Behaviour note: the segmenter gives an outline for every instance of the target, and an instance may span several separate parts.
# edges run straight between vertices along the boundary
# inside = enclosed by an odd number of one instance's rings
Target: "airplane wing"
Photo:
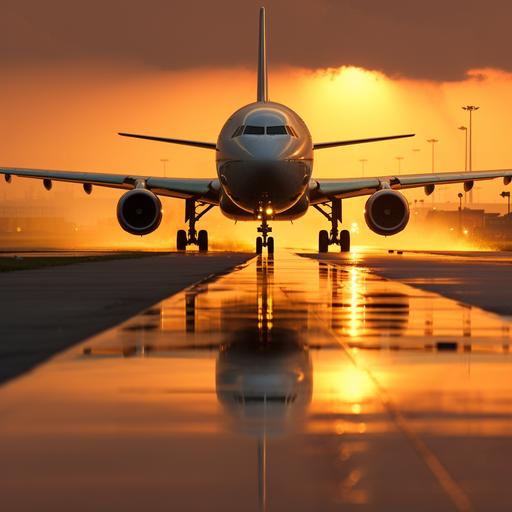
[[[466,172],[449,172],[383,176],[379,177],[370,177],[339,179],[312,179],[310,185],[310,200],[312,204],[320,204],[336,198],[346,198],[370,195],[382,188],[389,187],[396,190],[424,187],[428,196],[433,192],[436,185],[463,183],[466,192],[472,188],[474,181],[488,180],[500,177],[504,179],[504,184],[508,185],[512,180],[512,169],[503,169],[501,170],[490,170]]]
[[[216,150],[217,148],[215,143],[188,140],[155,136],[149,135],[133,134],[124,132],[120,132],[117,134],[124,137],[128,137],[146,140],[162,142],[174,144],[183,145],[202,148],[207,149],[211,149]]]
[[[218,204],[218,180],[210,178],[202,179],[171,178],[111,173],[100,173],[73,171],[47,170],[0,167],[0,174],[4,175],[6,181],[11,182],[13,176],[43,180],[44,185],[49,191],[53,181],[69,182],[83,184],[85,192],[90,193],[93,186],[98,186],[130,190],[141,182],[145,183],[146,188],[158,195],[183,199],[194,198],[213,204]]]
[[[398,135],[375,137],[372,138],[356,139],[330,142],[316,143],[313,146],[314,150],[324,149],[343,146],[360,144],[376,142],[398,139],[407,138],[415,136],[415,134],[405,134],[403,135]]]

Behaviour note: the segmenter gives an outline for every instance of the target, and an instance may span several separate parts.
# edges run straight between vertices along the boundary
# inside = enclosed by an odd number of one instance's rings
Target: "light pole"
[[[416,154],[416,155],[421,151],[420,148],[414,148],[413,147],[412,152]],[[414,165],[417,165],[417,158],[415,158],[416,164]]]
[[[508,191],[502,191],[500,195],[504,198],[506,197],[507,199],[507,213],[509,217],[510,215],[510,192]]]
[[[460,130],[465,132],[465,149],[464,166],[464,170],[468,172],[468,128],[465,126],[461,126],[457,128]]]
[[[468,170],[468,128],[465,126],[460,126],[458,129],[464,132],[465,136],[465,144],[464,169],[466,173]],[[464,192],[464,202],[466,205],[467,201],[467,192]]]
[[[433,138],[427,140],[427,142],[431,144],[431,169],[433,175],[435,171],[435,144],[440,140]],[[434,205],[434,192],[432,192],[432,205]]]
[[[421,151],[420,148],[412,148],[412,152],[413,152],[415,156],[413,159],[414,163],[413,165],[417,168],[414,170],[418,171],[421,166],[419,160],[419,152]]]
[[[431,143],[431,170],[433,174],[435,171],[435,144],[440,141],[439,140],[434,138],[430,138],[432,139],[428,139],[427,142]]]
[[[163,165],[163,169],[164,177],[166,177],[166,164],[167,164],[169,160],[167,159],[160,159],[160,161],[161,161]]]
[[[361,163],[362,171],[362,175],[364,178],[365,174],[365,165],[368,160],[365,158],[363,158],[358,161]]]
[[[480,108],[479,106],[472,105],[468,105],[461,108],[469,113],[469,148],[468,167],[469,171],[472,171],[472,113]],[[469,199],[471,205],[473,202],[473,191],[471,190],[469,194]]]
[[[401,163],[404,158],[405,157],[398,156],[394,158],[397,160],[398,164],[398,173],[400,176],[401,172]]]
[[[468,128],[465,126],[461,126],[457,128],[464,132],[465,136],[464,165],[464,169],[466,173],[468,170]],[[465,191],[464,196],[464,201],[466,205],[467,199],[467,194]]]

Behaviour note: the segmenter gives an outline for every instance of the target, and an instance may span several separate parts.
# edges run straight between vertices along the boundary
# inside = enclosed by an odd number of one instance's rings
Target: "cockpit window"
[[[286,128],[289,134],[294,137],[298,137],[298,136],[293,127],[289,126],[286,127]]]
[[[246,125],[242,125],[237,128],[233,134],[231,138],[235,138],[243,134],[256,135],[264,135],[265,133],[268,135],[290,135],[297,138],[297,134],[294,129],[290,126],[281,125],[269,126],[266,127],[262,126]]]
[[[264,135],[265,131],[265,127],[261,126],[256,126],[246,125],[243,134],[260,135]]]
[[[238,127],[232,136],[232,138],[238,137],[238,136],[242,134],[244,127],[243,125]]]
[[[287,135],[287,131],[286,126],[282,125],[278,126],[268,126],[266,127],[266,131],[267,135]]]

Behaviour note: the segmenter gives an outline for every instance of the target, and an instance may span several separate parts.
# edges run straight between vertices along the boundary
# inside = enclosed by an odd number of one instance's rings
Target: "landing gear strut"
[[[330,233],[326,230],[321,230],[319,233],[319,252],[321,253],[328,252],[329,245],[339,245],[341,252],[350,252],[350,232],[347,230],[338,231],[338,223],[341,223],[342,219],[342,212],[341,199],[333,199],[330,203],[313,205],[320,213],[326,217],[331,224],[331,229]]]
[[[208,234],[206,230],[201,230],[197,231],[195,227],[196,222],[211,209],[215,206],[192,199],[187,199],[185,205],[185,220],[189,225],[188,232],[184,230],[178,230],[177,235],[176,246],[178,251],[182,251],[186,250],[187,245],[198,245],[199,251],[204,252],[208,251]]]
[[[261,233],[262,236],[258,236],[256,240],[256,253],[262,255],[263,247],[267,247],[267,251],[269,255],[274,253],[274,239],[272,236],[268,236],[268,233],[272,232],[272,228],[268,224],[266,214],[262,214],[262,220],[261,225],[257,229],[258,233]]]

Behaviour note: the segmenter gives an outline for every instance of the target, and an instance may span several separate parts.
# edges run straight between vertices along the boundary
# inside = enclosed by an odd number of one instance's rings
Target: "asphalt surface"
[[[0,383],[25,371],[56,353],[90,336],[116,324],[170,295],[208,276],[228,271],[253,256],[248,254],[222,253],[212,253],[205,255],[194,253],[183,254],[176,253],[163,256],[146,256],[141,258],[76,264],[68,266],[0,273]]]
[[[427,289],[429,277],[450,291],[452,275],[440,283],[438,268],[460,272],[462,285],[472,280],[478,265],[506,264],[508,255],[388,255],[378,254],[326,255],[332,263],[282,252],[274,258],[258,257],[224,274],[184,289],[112,328],[91,337],[0,387],[0,493],[4,510],[20,512],[37,510],[182,511],[359,511],[428,512],[511,511],[512,494],[508,492],[512,439],[511,320]],[[425,268],[425,276],[413,286],[381,276],[383,271],[394,271],[407,280],[415,265]],[[484,286],[474,297],[488,305],[495,304]],[[115,268],[128,262],[108,262]],[[211,259],[198,260],[200,269]]]
[[[383,252],[355,252],[347,256],[339,253],[308,254],[308,256],[321,261],[344,265],[348,262],[370,268],[374,272],[387,278],[397,280],[424,290],[436,292],[455,300],[503,315],[512,316],[512,253],[472,252],[448,252],[425,253],[408,251],[401,254],[387,254]]]

